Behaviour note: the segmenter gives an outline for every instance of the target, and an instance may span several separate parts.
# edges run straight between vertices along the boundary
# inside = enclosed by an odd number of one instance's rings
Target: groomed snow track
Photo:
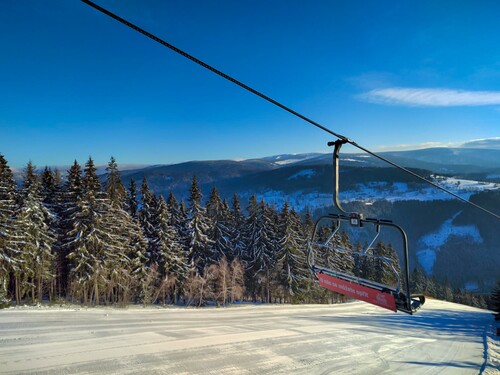
[[[69,307],[65,308],[13,308],[0,311],[0,373],[5,374],[103,374],[319,374],[369,374],[392,373],[425,374],[498,374],[500,356],[496,339],[491,333],[493,320],[490,312],[465,306],[430,299],[418,315],[397,314],[360,302],[337,305],[270,305],[196,309],[148,307],[131,307],[127,309]]]

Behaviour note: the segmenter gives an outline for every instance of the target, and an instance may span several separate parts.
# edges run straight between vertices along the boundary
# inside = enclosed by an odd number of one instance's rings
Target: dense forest
[[[5,158],[0,154],[0,306],[44,301],[81,303],[86,305],[144,303],[180,304],[202,306],[210,303],[223,305],[237,301],[300,303],[344,301],[343,297],[320,288],[312,279],[306,265],[306,248],[314,222],[309,212],[302,217],[286,203],[280,211],[252,195],[243,209],[237,195],[229,202],[220,197],[215,186],[204,203],[197,179],[193,177],[187,202],[177,200],[173,192],[166,198],[152,192],[145,177],[139,187],[133,179],[127,188],[123,185],[115,158],[110,158],[104,179],[99,179],[93,160],[89,159],[83,168],[75,161],[64,177],[57,171],[46,168],[39,175],[31,162],[25,168],[22,183],[18,186]],[[412,273],[412,290],[446,300],[485,307],[483,297],[462,292],[446,283],[440,284],[416,269]],[[339,259],[329,256],[323,262],[339,265],[346,271],[382,282],[394,283],[394,276],[379,263],[371,263],[356,257]],[[375,250],[379,255],[396,260],[397,256],[391,246],[378,243]],[[337,245],[346,248],[355,247],[344,232],[335,237]],[[324,228],[322,236],[328,236],[329,228]]]

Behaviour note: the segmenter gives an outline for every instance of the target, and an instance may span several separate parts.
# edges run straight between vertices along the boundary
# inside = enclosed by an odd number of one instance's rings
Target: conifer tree
[[[7,305],[10,298],[8,289],[11,275],[13,277],[14,273],[18,272],[20,265],[20,251],[15,248],[12,243],[12,236],[17,232],[15,217],[18,211],[18,194],[13,174],[11,169],[8,165],[7,161],[1,153],[0,156],[0,305]]]
[[[211,258],[213,263],[218,263],[224,257],[232,261],[233,255],[231,243],[230,220],[230,212],[226,202],[224,203],[221,199],[214,185],[207,203],[207,215],[211,222],[211,230],[210,237],[213,242],[213,246],[211,248]]]
[[[176,229],[176,237],[177,241],[181,247],[184,254],[187,258],[189,251],[189,245],[190,241],[189,237],[188,222],[187,210],[183,201],[179,204],[174,194],[170,191],[167,201],[167,207],[169,214],[169,224]]]
[[[98,176],[97,175],[97,170],[91,157],[89,157],[84,169],[84,175],[82,179],[82,183],[83,193],[92,193],[96,198],[100,192],[102,187]]]
[[[156,228],[157,224],[155,221],[155,208],[156,206],[154,197],[150,190],[145,176],[144,176],[141,187],[142,205],[139,215],[139,222],[145,237],[148,243],[148,251],[146,255],[148,259],[148,266],[150,267],[157,262],[155,245],[156,237]]]
[[[288,202],[286,202],[281,212],[279,223],[279,235],[280,233],[277,265],[280,284],[283,286],[287,296],[295,294],[299,289],[299,283],[305,276],[305,259],[303,250],[305,242],[300,233],[301,227],[300,219],[295,211],[290,212]]]
[[[274,241],[275,235],[269,211],[263,200],[259,205],[255,196],[251,196],[248,209],[249,213],[245,227],[246,256],[247,272],[247,286],[254,295],[260,294],[263,299],[267,302],[271,302],[271,290],[272,272],[276,263],[276,245]]]
[[[245,245],[243,235],[245,220],[244,216],[241,211],[241,207],[240,202],[238,197],[235,193],[233,196],[232,203],[231,215],[230,226],[231,242],[233,250],[234,257],[242,260],[244,257],[244,253]]]
[[[169,224],[169,213],[164,198],[160,195],[157,208],[157,226],[156,230],[157,236],[156,245],[158,249],[158,262],[160,275],[164,282],[171,286],[170,293],[174,300],[181,294],[183,285],[188,273],[188,267],[186,258],[181,246],[177,240],[177,232],[175,228]]]
[[[128,191],[127,198],[127,204],[128,210],[133,219],[137,219],[138,217],[138,209],[137,194],[137,190],[136,183],[134,179],[131,179]]]
[[[308,209],[305,214],[303,226],[303,235],[306,240],[308,240],[311,238],[313,230],[314,230],[314,223],[313,218],[309,209]]]
[[[53,209],[53,206],[57,205],[58,194],[60,191],[60,186],[56,185],[55,174],[46,166],[41,175],[41,190],[40,192],[43,198],[43,201],[46,206]]]
[[[59,237],[56,243],[56,273],[59,296],[69,294],[68,286],[69,276],[69,263],[68,254],[73,250],[70,244],[73,240],[69,233],[73,228],[73,220],[77,213],[78,207],[77,203],[81,199],[83,190],[82,181],[82,169],[76,159],[67,173],[67,178],[62,190],[60,209]]]
[[[68,254],[65,254],[62,247],[64,236],[64,213],[62,179],[58,170],[53,171],[46,166],[41,175],[41,195],[43,199],[43,203],[49,211],[52,218],[49,222],[50,227],[52,232],[55,236],[55,240],[52,246],[53,262],[52,266],[53,276],[50,287],[51,291],[51,296],[56,296],[61,297],[65,283],[63,279],[68,275],[63,273],[64,265],[66,262],[64,258]]]
[[[82,179],[83,193],[76,203],[76,208],[70,220],[72,226],[69,232],[70,240],[65,245],[69,247],[70,270],[69,274],[74,293],[86,304],[90,302],[99,303],[103,293],[102,280],[106,278],[110,268],[109,261],[119,253],[119,234],[113,233],[113,229],[110,225],[109,207],[111,206],[100,191],[101,186],[96,173],[96,169],[90,157],[86,164],[85,173]]]
[[[215,263],[212,257],[211,248],[214,241],[210,239],[209,235],[211,228],[210,222],[206,214],[205,208],[201,205],[202,195],[195,176],[194,175],[192,182],[189,199],[188,222],[189,250],[188,259],[191,265],[196,267],[197,272],[201,274],[204,268],[210,264]]]
[[[120,173],[115,158],[112,156],[110,160],[106,169],[106,182],[105,191],[112,205],[116,207],[124,207],[126,201],[127,193],[125,188],[121,180]]]
[[[390,244],[385,245],[379,241],[375,247],[374,254],[376,257],[374,263],[374,280],[383,284],[393,286],[397,285],[398,279],[398,275],[402,274],[399,264],[399,260],[396,253]]]
[[[18,302],[22,298],[30,292],[32,302],[41,301],[43,295],[44,287],[52,276],[52,267],[53,261],[52,246],[55,241],[55,235],[52,231],[49,223],[53,218],[52,214],[43,204],[40,192],[41,187],[33,165],[30,161],[26,168],[23,182],[21,206],[16,219],[17,223],[17,231],[13,237],[13,245],[20,251],[21,257],[21,262],[19,270],[16,274],[16,294]]]
[[[425,275],[421,270],[421,269],[417,267],[413,270],[410,281],[410,289],[412,293],[425,293],[426,287],[426,279]]]
[[[496,313],[495,316],[495,320],[500,320],[500,282],[497,282],[495,287],[492,291],[490,301],[490,309]]]
[[[73,164],[68,172],[67,180],[65,188],[66,194],[66,200],[70,205],[75,204],[78,199],[81,195],[83,190],[82,181],[82,171],[81,167],[75,159]]]

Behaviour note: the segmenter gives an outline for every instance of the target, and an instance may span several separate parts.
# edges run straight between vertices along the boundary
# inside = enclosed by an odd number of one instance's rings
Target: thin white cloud
[[[376,147],[376,151],[382,152],[383,151],[397,151],[416,150],[430,148],[437,148],[446,147],[444,148],[453,147],[458,147],[462,143],[442,142],[422,142],[424,143],[410,144],[386,145]]]
[[[462,144],[461,147],[468,148],[473,148],[494,149],[500,149],[500,137],[495,137],[491,138],[477,139],[467,141]]]
[[[410,88],[392,87],[394,88],[375,89],[361,95],[360,97],[364,100],[374,103],[389,105],[446,107],[455,106],[477,106],[500,105],[500,91],[471,91],[431,88]]]
[[[500,137],[494,137],[490,138],[476,139],[459,142],[426,142],[410,144],[382,145],[374,148],[377,152],[389,151],[398,151],[415,150],[431,148],[471,148],[494,149],[500,149]]]

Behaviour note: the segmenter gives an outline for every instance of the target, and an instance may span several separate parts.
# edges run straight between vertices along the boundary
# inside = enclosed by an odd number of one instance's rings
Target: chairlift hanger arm
[[[457,199],[499,219],[500,216],[474,203],[467,200],[445,188],[413,172],[408,169],[377,154],[358,144],[347,137],[335,132],[277,101],[230,76],[189,54],[156,36],[100,6],[89,0],[81,0],[81,1],[106,15],[131,28],[166,47],[192,61],[233,83],[275,105],[299,118],[334,136],[343,142],[348,143],[357,148],[380,160],[393,166],[436,188],[441,190]]]

